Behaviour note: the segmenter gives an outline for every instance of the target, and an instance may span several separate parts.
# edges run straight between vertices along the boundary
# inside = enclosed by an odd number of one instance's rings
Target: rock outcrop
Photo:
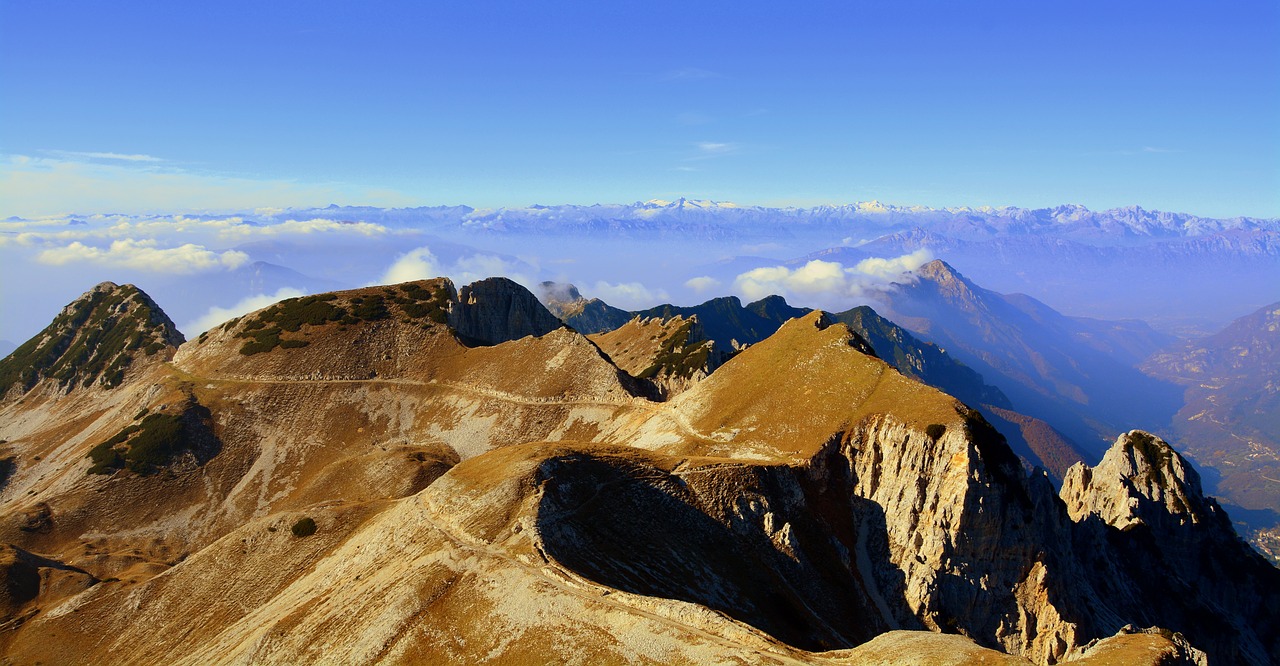
[[[633,376],[653,383],[663,399],[677,395],[708,376],[728,358],[728,354],[717,348],[712,340],[707,339],[695,316],[685,317],[678,316],[668,319],[635,317],[627,323],[609,332],[592,335],[588,338],[600,347],[613,363]]]
[[[1094,515],[1108,525],[1123,531],[1143,525],[1157,529],[1222,520],[1222,509],[1203,495],[1199,476],[1189,463],[1166,442],[1148,433],[1134,430],[1120,437],[1093,469],[1081,463],[1072,467],[1064,479],[1061,495],[1073,520],[1080,521]]]
[[[1074,550],[1086,571],[1093,571],[1092,584],[1116,616],[1143,626],[1159,626],[1185,635],[1192,645],[1205,651],[1213,663],[1266,664],[1280,662],[1280,572],[1238,537],[1226,514],[1215,501],[1202,495],[1199,476],[1187,461],[1163,440],[1138,430],[1121,436],[1094,469],[1080,464],[1068,471],[1061,493],[1073,522]]]
[[[527,290],[507,278],[488,278],[463,287],[458,293],[456,306],[449,310],[448,323],[463,340],[475,344],[492,345],[532,335],[540,336],[562,327],[562,323],[553,315]]]

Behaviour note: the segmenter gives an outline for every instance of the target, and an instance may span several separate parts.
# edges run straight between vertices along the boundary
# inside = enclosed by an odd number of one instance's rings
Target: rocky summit
[[[184,343],[158,307],[133,286],[101,285],[68,307],[45,331],[0,362],[6,389],[0,405],[0,652],[14,664],[386,663],[1135,664],[1268,664],[1280,661],[1280,572],[1242,542],[1191,466],[1170,444],[1137,429],[1120,436],[1097,465],[1066,468],[1060,490],[1043,470],[1030,471],[982,412],[888,363],[866,336],[824,312],[792,312],[773,302],[758,318],[789,317],[743,347],[717,357],[711,310],[632,318],[590,338],[567,328],[516,282],[494,278],[460,288],[444,278],[289,299],[225,323]]]

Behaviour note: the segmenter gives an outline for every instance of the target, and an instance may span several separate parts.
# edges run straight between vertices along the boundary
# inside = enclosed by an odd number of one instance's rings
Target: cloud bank
[[[722,283],[718,280],[709,276],[698,276],[685,281],[684,286],[699,294],[709,292],[719,287]]]
[[[229,320],[271,305],[287,298],[305,296],[306,292],[290,287],[280,288],[275,294],[259,294],[250,296],[229,307],[212,307],[202,316],[182,327],[183,333],[190,337],[211,329]]]
[[[401,256],[391,265],[383,275],[381,279],[381,284],[392,284],[433,278],[443,275],[439,263],[428,247],[420,247]]]
[[[596,281],[591,288],[591,292],[587,297],[596,297],[613,306],[628,310],[646,309],[669,299],[666,290],[656,289],[651,289],[638,282],[616,283],[610,283],[606,281]]]
[[[127,268],[158,273],[187,274],[217,269],[234,269],[249,261],[249,256],[243,252],[231,250],[218,253],[199,245],[189,243],[177,247],[161,248],[155,240],[122,239],[113,242],[106,248],[87,245],[77,241],[63,247],[44,250],[36,256],[37,261],[49,265],[59,266],[83,262],[94,263],[111,267]]]
[[[427,246],[415,249],[397,258],[382,276],[380,284],[389,284],[434,278],[443,276],[450,278],[458,287],[489,277],[506,277],[527,287],[532,286],[534,282],[531,277],[521,273],[519,265],[494,255],[479,253],[461,257],[451,264],[447,264],[436,257]]]
[[[157,157],[140,154],[64,151],[47,158],[13,154],[0,156],[0,217],[63,214],[75,211],[105,211],[150,212],[184,210],[244,210],[267,206],[321,207],[333,202],[392,206],[417,205],[418,200],[402,194],[382,189],[361,188],[341,183],[303,183],[282,179],[258,179],[198,172],[177,167]]]
[[[838,262],[813,260],[798,268],[791,268],[783,265],[759,268],[737,275],[732,288],[748,300],[757,300],[766,296],[776,294],[825,307],[841,307],[867,300],[888,287],[889,283],[902,278],[903,274],[918,268],[932,259],[931,253],[926,248],[894,258],[868,258],[849,268]]]

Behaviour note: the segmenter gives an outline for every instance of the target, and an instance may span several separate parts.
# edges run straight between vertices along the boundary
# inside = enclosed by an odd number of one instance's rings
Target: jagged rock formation
[[[730,356],[717,348],[706,336],[694,315],[687,319],[678,315],[669,319],[636,317],[622,326],[607,332],[589,336],[590,340],[599,346],[615,365],[635,377],[653,382],[659,390],[661,397],[668,398],[678,394],[706,377]]]
[[[463,287],[458,293],[456,306],[449,310],[448,324],[464,339],[491,345],[532,335],[540,336],[562,327],[562,323],[536,300],[533,295],[507,278],[498,278],[485,279]]]
[[[488,278],[469,284],[458,291],[457,306],[449,310],[449,325],[463,338],[485,345],[494,345],[528,336],[542,336],[564,326],[561,322],[528,291],[506,278]]]
[[[1280,591],[1275,586],[1280,574],[1236,535],[1226,514],[1213,499],[1202,495],[1199,476],[1186,460],[1164,441],[1140,430],[1121,436],[1095,468],[1078,465],[1069,470],[1060,493],[1075,524],[1076,553],[1087,567],[1104,572],[1093,584],[1117,613],[1183,633],[1192,644],[1206,652],[1215,663],[1274,663],[1280,659]],[[1231,609],[1231,613],[1219,614],[1217,609]]]
[[[165,314],[146,294],[133,285],[121,286],[104,281],[65,307],[48,327],[0,361],[0,401],[17,398],[44,381],[51,390],[66,390],[77,387],[100,386],[110,388],[119,385],[132,366],[168,360],[184,338]]]
[[[922,662],[1057,663],[1067,659],[1195,659],[1176,632],[1215,659],[1262,665],[1280,657],[1276,621],[1280,574],[1240,543],[1180,459],[1161,443],[1131,432],[1091,474],[1076,467],[1064,504],[1044,475],[1027,476],[1014,452],[977,411],[885,364],[863,337],[820,311],[788,322],[667,402],[654,402],[593,343],[568,328],[517,338],[528,293],[489,294],[503,316],[468,318],[497,343],[475,346],[450,324],[450,284],[437,280],[296,299],[237,319],[182,347],[171,365],[156,364],[113,391],[36,395],[0,407],[0,434],[16,465],[0,496],[0,541],[13,544],[11,623],[0,627],[0,650],[15,663],[300,663],[546,663],[876,663],[905,648]],[[153,414],[187,414],[192,409],[221,447],[205,459],[183,454],[159,474],[120,468],[110,474],[88,474],[95,448]],[[1141,524],[1121,530],[1103,518],[1118,516],[1121,492],[1135,501]],[[31,585],[31,561],[22,551],[73,583]],[[139,430],[107,448],[127,457]],[[1128,625],[1168,630],[1126,634]]]

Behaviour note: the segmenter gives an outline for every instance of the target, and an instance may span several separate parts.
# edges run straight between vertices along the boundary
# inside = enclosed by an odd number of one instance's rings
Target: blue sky
[[[771,205],[833,203],[876,199],[900,204],[1044,206],[1070,202],[1101,208],[1132,204],[1208,215],[1280,217],[1280,4],[1273,2],[1083,2],[667,3],[301,2],[121,3],[0,0],[0,213],[24,215],[347,204],[404,205],[464,203],[479,206],[631,201],[682,196]]]

